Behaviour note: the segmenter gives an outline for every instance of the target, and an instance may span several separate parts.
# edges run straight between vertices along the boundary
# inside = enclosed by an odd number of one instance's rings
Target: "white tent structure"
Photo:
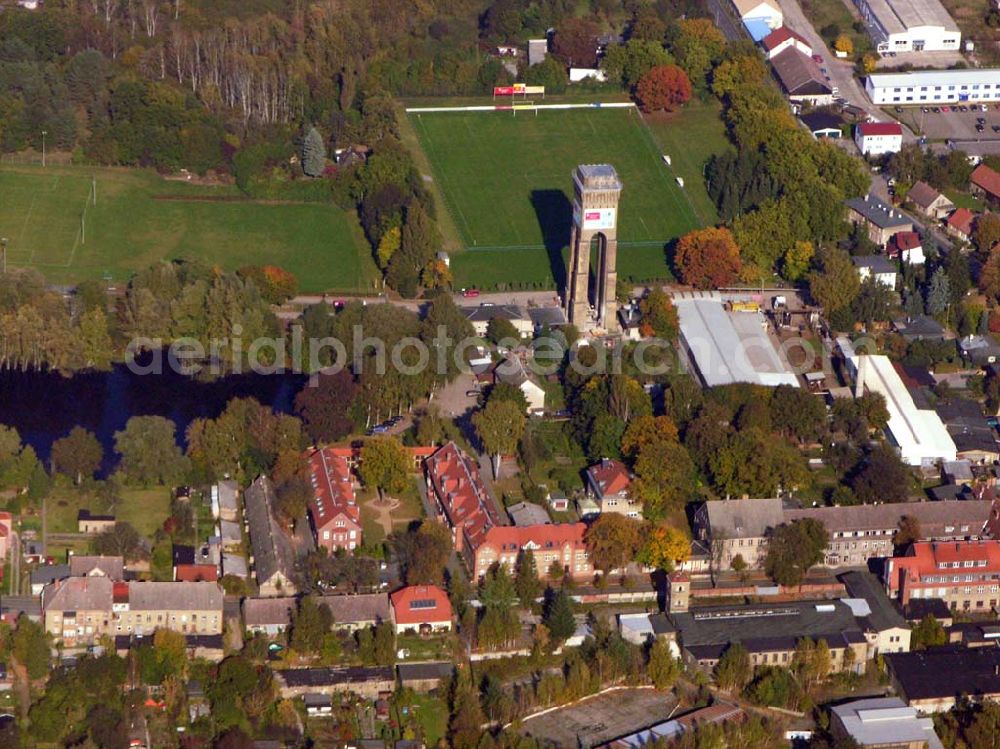
[[[867,391],[880,393],[885,399],[889,415],[888,430],[904,462],[912,466],[931,465],[939,461],[956,461],[956,446],[942,421],[935,411],[927,409],[918,409],[890,360],[885,355],[857,355],[849,358],[848,362],[854,370],[856,398]]]

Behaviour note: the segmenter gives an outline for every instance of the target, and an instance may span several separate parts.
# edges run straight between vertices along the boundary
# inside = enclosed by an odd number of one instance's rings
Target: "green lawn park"
[[[432,177],[466,249],[452,257],[456,286],[507,287],[561,285],[571,219],[572,171],[579,163],[611,162],[624,182],[619,219],[618,277],[637,281],[669,278],[668,251],[677,236],[716,221],[715,211],[704,189],[702,170],[707,159],[727,146],[717,102],[695,102],[678,115],[646,121],[635,109],[594,109],[518,112],[410,113],[409,118],[432,169]],[[672,166],[664,165],[661,154],[671,154]],[[678,175],[686,182],[683,189],[675,182]]]
[[[54,283],[72,284],[86,278],[106,278],[117,283],[127,280],[131,273],[161,259],[194,258],[232,270],[248,264],[277,264],[296,274],[303,292],[372,290],[377,273],[355,215],[328,204],[263,202],[245,199],[234,186],[209,187],[164,180],[152,171],[68,166],[0,166],[0,237],[8,238],[8,264],[35,267]]]

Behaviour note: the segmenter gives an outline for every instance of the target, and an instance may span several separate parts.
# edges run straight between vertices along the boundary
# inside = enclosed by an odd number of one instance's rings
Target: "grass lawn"
[[[730,146],[724,122],[721,117],[722,103],[713,97],[706,102],[694,101],[688,104],[680,114],[666,117],[660,116],[645,116],[644,120],[662,152],[671,155],[673,172],[685,180],[685,189],[702,225],[715,224],[718,219],[716,208],[704,188],[704,168],[712,156],[726,151]],[[697,137],[691,138],[691,132],[697,133]]]
[[[823,37],[828,46],[832,50],[836,35],[824,35],[822,30],[827,26],[837,26],[840,33],[845,33],[851,39],[854,49],[853,58],[859,58],[864,52],[872,50],[872,45],[867,33],[863,31],[859,32],[852,27],[858,17],[845,0],[802,0],[802,8],[805,14],[814,27]]]
[[[144,536],[151,537],[169,516],[171,496],[169,488],[161,487],[146,489],[124,489],[115,511],[116,520],[130,523]]]
[[[946,197],[954,203],[957,208],[963,207],[975,212],[982,212],[985,208],[984,203],[970,194],[953,190],[946,190],[944,193]]]
[[[448,716],[448,710],[447,705],[443,699],[429,694],[421,694],[415,693],[406,700],[409,713],[422,729],[423,742],[425,746],[437,746],[439,740],[443,738],[447,730]]]
[[[72,283],[85,278],[107,277],[122,282],[134,271],[162,259],[195,258],[233,270],[243,265],[270,263],[281,265],[296,275],[304,291],[371,289],[377,272],[355,216],[328,204],[273,203],[244,200],[234,187],[202,187],[164,180],[151,171],[57,166],[48,167],[6,166],[0,169],[0,235],[9,238],[8,259],[12,265],[37,267],[53,283]],[[96,176],[97,204],[88,203],[92,182]],[[81,231],[81,217],[86,207],[85,234]]]
[[[725,146],[716,108],[699,105],[668,122],[661,122],[654,137],[636,110],[589,110],[547,111],[515,117],[507,113],[456,113],[410,114],[410,119],[433,170],[433,177],[467,250],[451,260],[457,286],[479,285],[483,288],[562,285],[571,221],[572,172],[579,163],[613,163],[624,183],[619,218],[618,277],[635,280],[670,277],[666,249],[676,237],[713,221],[699,170],[711,148]],[[690,141],[698,139],[706,126],[713,132],[699,152],[681,157],[676,175],[660,161],[663,146],[691,150]],[[684,191],[674,181],[677,173],[686,178]]]

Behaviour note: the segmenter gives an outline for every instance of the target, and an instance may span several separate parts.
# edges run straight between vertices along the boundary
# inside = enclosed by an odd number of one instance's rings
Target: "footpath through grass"
[[[703,166],[709,157],[727,147],[717,102],[705,104],[695,103],[676,116],[646,122],[636,110],[597,109],[526,112],[418,113],[409,116],[433,172],[433,179],[466,249],[451,259],[456,285],[506,289],[562,286],[572,218],[572,171],[581,163],[613,163],[624,183],[618,222],[618,270],[621,281],[640,281],[671,278],[667,255],[675,239],[685,233],[716,221],[716,213],[704,189]],[[673,164],[669,167],[662,162],[662,153],[670,153]],[[676,181],[678,176],[685,181],[682,189]]]
[[[131,273],[161,259],[193,258],[233,270],[248,264],[278,264],[295,274],[303,291],[370,291],[378,274],[355,216],[331,204],[279,203],[245,200],[234,187],[202,187],[164,180],[152,171],[62,166],[39,167],[7,166],[0,168],[0,235],[9,239],[8,260],[11,265],[37,267],[51,282],[71,284],[86,278],[108,277],[117,283],[126,280]],[[94,205],[92,191],[96,187],[97,201]]]

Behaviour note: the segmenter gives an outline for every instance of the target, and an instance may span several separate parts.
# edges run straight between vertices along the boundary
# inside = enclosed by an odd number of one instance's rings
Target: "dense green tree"
[[[301,160],[303,172],[309,177],[318,177],[322,175],[326,164],[326,148],[322,136],[313,125],[308,130],[303,138]]]
[[[921,650],[931,647],[943,645],[947,643],[947,635],[943,627],[937,619],[931,614],[927,614],[917,625],[913,627],[911,638],[911,650]]]
[[[553,640],[557,642],[563,642],[575,633],[576,627],[572,601],[567,592],[562,588],[554,590],[550,589],[548,593],[543,616],[543,623],[547,628]]]
[[[739,642],[729,645],[718,661],[714,671],[714,678],[720,689],[732,693],[740,693],[752,679],[753,669],[749,653]]]
[[[395,533],[389,539],[396,558],[400,564],[403,576],[407,585],[439,585],[443,582],[445,569],[453,549],[451,533],[445,525],[430,521],[424,521],[417,528]]]
[[[334,622],[333,616],[329,608],[312,596],[305,596],[299,600],[291,626],[290,646],[302,653],[318,653],[323,645],[324,639],[331,629]]]
[[[492,456],[495,477],[499,476],[502,456],[516,453],[517,445],[524,433],[526,422],[525,413],[510,400],[490,400],[485,407],[472,417],[477,436],[482,444],[484,451]]]
[[[823,248],[816,255],[816,269],[809,274],[809,283],[810,293],[817,304],[821,305],[828,314],[832,313],[851,304],[860,291],[860,281],[849,255],[843,250],[832,248]]]
[[[115,433],[115,450],[121,457],[119,468],[130,483],[146,485],[155,484],[173,484],[179,481],[188,469],[188,463],[176,442],[176,429],[173,422],[163,417],[155,416],[134,416],[129,419],[124,430]]]
[[[82,427],[76,425],[67,436],[55,441],[52,446],[51,453],[51,458],[53,470],[72,478],[75,483],[80,484],[84,478],[91,478],[100,467],[103,460],[103,449],[95,435]]]
[[[410,459],[402,445],[395,437],[375,437],[365,441],[361,451],[360,462],[358,470],[362,482],[368,487],[375,487],[382,499],[386,493],[397,494],[405,490],[409,483],[409,471]]]
[[[671,689],[681,672],[681,666],[679,661],[673,657],[668,643],[664,638],[656,637],[650,647],[647,668],[649,677],[655,688],[661,691]]]
[[[514,583],[518,598],[522,606],[529,606],[540,595],[542,588],[534,554],[530,548],[520,552]]]
[[[107,556],[122,556],[127,561],[135,561],[148,558],[149,551],[145,541],[135,528],[127,522],[121,521],[116,523],[113,527],[94,536],[91,542],[91,546],[95,554]]]
[[[49,672],[50,650],[46,634],[41,625],[32,621],[22,614],[18,619],[11,641],[11,652],[18,662],[24,666],[30,679],[40,679]]]
[[[821,522],[809,518],[782,524],[774,529],[769,540],[765,566],[766,573],[779,585],[792,586],[801,584],[810,568],[823,560],[825,551],[829,541],[829,535]]]
[[[873,449],[851,478],[851,486],[855,494],[861,502],[868,504],[876,502],[906,502],[909,498],[914,481],[910,470],[904,465],[895,452],[886,447],[879,445]]]

